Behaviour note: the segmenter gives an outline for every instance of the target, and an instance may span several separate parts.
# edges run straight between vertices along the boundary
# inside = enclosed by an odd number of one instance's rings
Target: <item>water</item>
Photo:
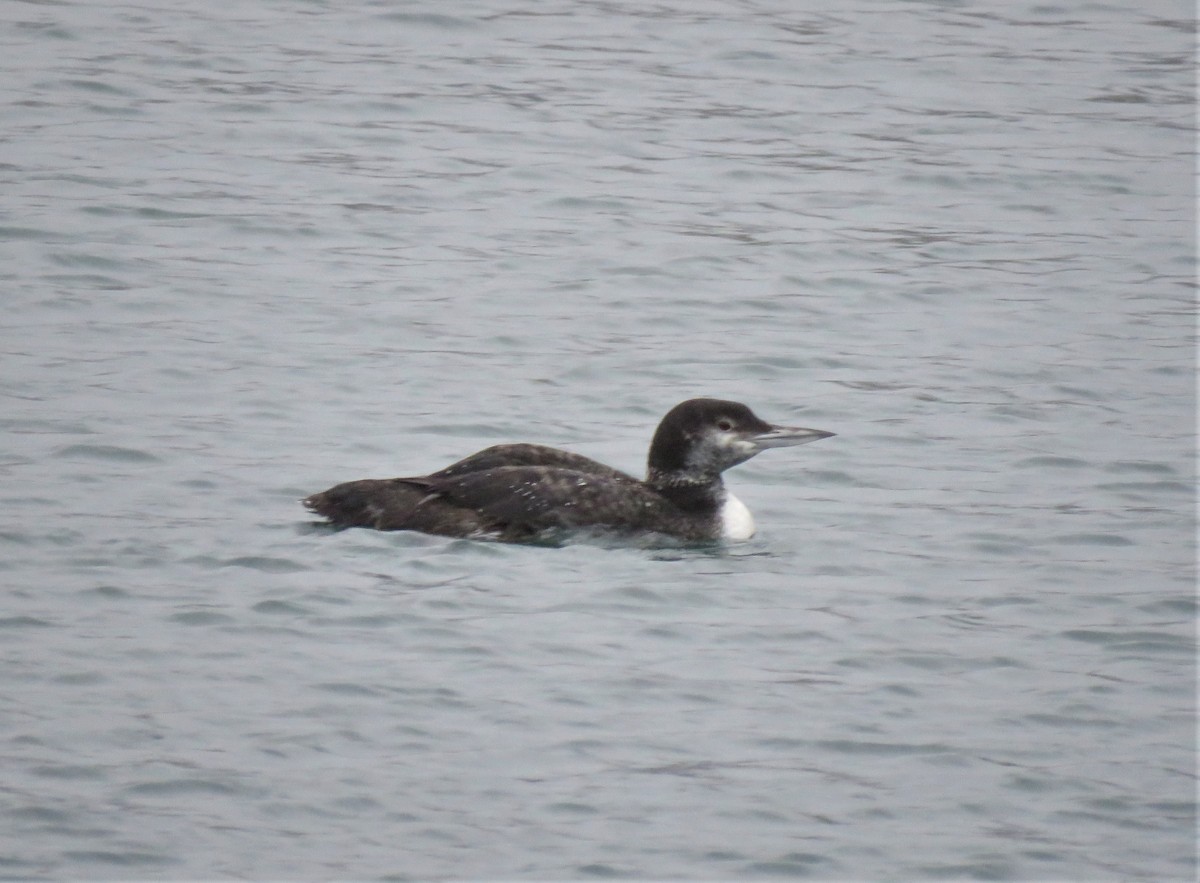
[[[1194,879],[1195,857],[1193,7],[1178,1],[1143,4],[681,2],[653,4],[166,3],[9,3],[2,9],[2,513],[0,876],[22,879],[573,879],[610,876],[667,879]],[[701,393],[744,400],[767,419],[837,431],[820,445],[769,452],[729,476],[761,527],[756,540],[724,551],[505,547],[412,535],[314,531],[295,500],[343,479],[425,472],[495,441],[550,442],[637,471],[656,420],[676,401]]]

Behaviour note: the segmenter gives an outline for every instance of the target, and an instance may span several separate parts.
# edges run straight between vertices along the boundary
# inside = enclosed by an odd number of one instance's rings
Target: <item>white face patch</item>
[[[719,473],[730,467],[746,461],[759,452],[755,443],[744,438],[734,431],[713,431],[693,440],[693,449],[688,453],[687,466],[703,474]]]
[[[755,525],[753,517],[748,508],[730,492],[726,489],[725,498],[720,511],[721,535],[723,539],[734,541],[744,541],[750,539],[755,534]]]
[[[759,451],[754,443],[734,432],[722,432],[718,437],[718,446],[723,449],[732,451],[743,461],[753,456]]]

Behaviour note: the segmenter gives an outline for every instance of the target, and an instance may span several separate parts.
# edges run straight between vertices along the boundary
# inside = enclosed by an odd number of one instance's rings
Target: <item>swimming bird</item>
[[[380,530],[413,530],[436,535],[517,542],[533,541],[565,531],[591,529],[622,534],[658,533],[691,542],[750,539],[756,529],[749,509],[724,486],[721,473],[769,448],[800,445],[835,435],[818,429],[775,426],[760,419],[743,403],[698,397],[674,406],[659,423],[650,446],[646,479],[642,480],[578,454],[536,444],[505,444],[489,447],[426,476],[350,481],[305,498],[302,504],[337,527],[365,527]]]

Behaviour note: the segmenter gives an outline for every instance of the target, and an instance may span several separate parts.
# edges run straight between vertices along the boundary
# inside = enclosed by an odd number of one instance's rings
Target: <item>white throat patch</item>
[[[734,541],[742,541],[750,539],[755,534],[755,525],[753,517],[748,508],[733,493],[726,490],[725,498],[720,510],[721,534],[723,539]]]

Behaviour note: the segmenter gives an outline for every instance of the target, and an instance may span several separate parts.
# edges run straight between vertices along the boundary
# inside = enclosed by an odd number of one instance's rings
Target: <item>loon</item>
[[[349,481],[303,499],[303,505],[337,527],[366,527],[384,531],[409,530],[452,537],[527,542],[572,529],[596,529],[627,534],[661,534],[691,542],[750,539],[755,529],[749,510],[723,485],[722,472],[769,448],[799,445],[834,436],[828,431],[770,425],[741,403],[697,397],[673,407],[659,423],[650,447],[646,480],[641,480],[586,457],[538,444],[505,444],[489,447],[427,476]]]

